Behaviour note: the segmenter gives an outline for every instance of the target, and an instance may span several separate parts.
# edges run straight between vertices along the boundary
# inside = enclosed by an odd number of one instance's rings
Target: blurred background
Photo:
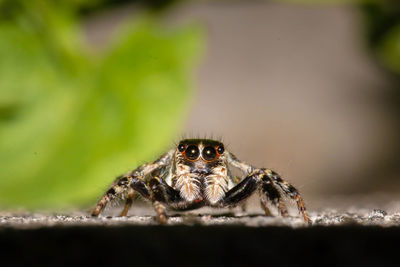
[[[400,181],[399,154],[400,76],[400,2],[393,0],[365,0],[219,1],[122,1],[101,0],[47,1],[1,0],[0,5],[0,207],[29,209],[87,207],[94,203],[116,176],[156,158],[184,137],[205,137],[222,139],[230,151],[246,162],[275,170],[299,189],[311,209],[339,205],[358,205],[399,200]]]

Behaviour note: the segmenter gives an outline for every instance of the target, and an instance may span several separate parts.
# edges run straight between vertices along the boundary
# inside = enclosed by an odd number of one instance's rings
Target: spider
[[[139,194],[144,198],[151,201],[156,212],[156,217],[160,224],[167,223],[166,207],[176,210],[190,210],[206,206],[217,208],[236,206],[258,190],[261,205],[267,215],[272,216],[267,204],[270,203],[276,207],[283,217],[288,217],[288,212],[283,199],[290,198],[296,202],[299,211],[302,215],[305,222],[310,223],[303,200],[298,191],[292,185],[285,181],[276,173],[269,169],[254,167],[239,160],[231,153],[225,150],[223,143],[214,140],[204,139],[186,139],[179,142],[176,148],[172,149],[151,164],[144,164],[122,176],[117,177],[110,187],[98,202],[91,215],[98,216],[109,202],[118,197],[126,198],[126,202],[120,216],[126,216],[132,204],[134,195]],[[234,167],[245,175],[243,179],[237,178],[232,175]]]

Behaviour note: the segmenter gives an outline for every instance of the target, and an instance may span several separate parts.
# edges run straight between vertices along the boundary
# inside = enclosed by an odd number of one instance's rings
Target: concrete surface
[[[151,226],[158,225],[153,216],[145,213],[153,212],[143,207],[140,211],[141,215],[133,215],[126,217],[120,217],[108,215],[94,218],[85,212],[77,212],[66,214],[32,213],[0,213],[0,228],[9,227],[21,229],[60,226],[125,226],[129,225],[140,226]],[[204,226],[245,226],[252,227],[283,226],[297,228],[306,226],[300,217],[292,217],[288,218],[276,217],[267,217],[260,213],[253,213],[233,212],[229,211],[221,213],[215,212],[192,212],[186,213],[170,213],[168,225],[179,226],[201,225]],[[400,212],[393,213],[389,213],[384,210],[378,209],[371,210],[363,209],[356,211],[339,212],[333,209],[320,212],[311,212],[310,215],[314,226],[353,225],[378,226],[396,226],[400,225]]]

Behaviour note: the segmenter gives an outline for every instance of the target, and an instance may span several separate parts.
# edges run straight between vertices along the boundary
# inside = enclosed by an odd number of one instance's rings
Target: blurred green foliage
[[[372,50],[383,67],[400,76],[400,1],[396,0],[382,0],[380,1],[371,1],[363,3],[360,5],[366,26],[366,37],[369,45]]]
[[[276,0],[280,2],[285,2],[293,4],[306,4],[319,5],[323,5],[330,4],[328,5],[335,4],[359,4],[369,2],[378,2],[382,0]]]
[[[115,176],[159,155],[177,132],[184,116],[185,107],[189,95],[190,75],[202,43],[201,31],[195,26],[169,30],[160,24],[155,15],[148,14],[125,21],[111,38],[108,47],[104,51],[96,52],[86,43],[82,29],[81,7],[89,8],[104,1],[91,0],[57,1],[34,0],[4,1],[0,2],[0,207],[61,207],[69,205],[80,205],[98,198]]]

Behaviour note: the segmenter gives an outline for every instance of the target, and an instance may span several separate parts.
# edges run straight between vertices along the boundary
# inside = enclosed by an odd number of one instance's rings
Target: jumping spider
[[[105,206],[116,197],[126,197],[126,204],[120,216],[126,216],[131,205],[134,195],[138,194],[151,201],[157,214],[158,221],[163,224],[167,223],[166,207],[178,210],[189,210],[207,206],[218,208],[235,206],[252,195],[255,191],[259,192],[261,205],[267,215],[271,215],[267,205],[269,203],[275,206],[283,217],[288,217],[288,212],[282,197],[289,198],[296,201],[298,209],[307,223],[311,222],[306,212],[303,200],[298,191],[272,170],[263,168],[259,169],[240,161],[231,153],[225,150],[222,142],[205,139],[185,139],[180,142],[177,147],[169,151],[152,163],[143,165],[117,178],[99,201],[92,213],[93,216],[98,216]],[[232,174],[232,166],[245,174],[244,179],[237,179]]]

